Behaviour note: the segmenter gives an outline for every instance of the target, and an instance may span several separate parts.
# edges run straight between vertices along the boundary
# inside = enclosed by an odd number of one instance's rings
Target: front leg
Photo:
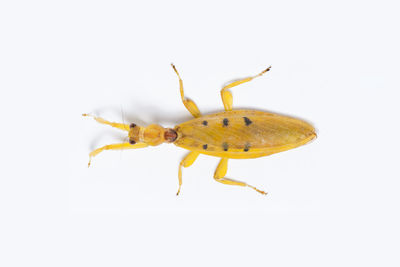
[[[93,115],[84,113],[86,114],[82,114],[82,116],[87,117],[91,117],[99,123],[103,124],[108,125],[115,128],[126,131],[129,131],[130,128],[128,124],[124,124],[120,123],[110,122],[100,117],[97,117]]]
[[[114,144],[106,145],[100,148],[96,149],[89,154],[89,160],[88,167],[90,167],[91,161],[91,159],[100,153],[105,150],[117,150],[134,149],[147,147],[148,145],[144,143],[138,143],[131,145],[133,144],[127,143],[116,143],[118,144]]]

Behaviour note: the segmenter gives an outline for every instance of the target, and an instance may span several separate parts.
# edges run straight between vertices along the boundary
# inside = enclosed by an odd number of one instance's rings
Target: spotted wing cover
[[[193,151],[197,151],[204,154],[230,158],[251,158],[263,156],[290,149],[306,143],[315,137],[314,127],[303,121],[285,116],[260,111],[244,110],[235,110],[213,114],[194,119],[181,124],[176,127],[178,138],[175,144],[180,147]]]

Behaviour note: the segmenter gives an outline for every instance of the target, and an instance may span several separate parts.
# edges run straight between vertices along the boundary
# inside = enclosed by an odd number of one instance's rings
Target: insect
[[[92,158],[105,150],[135,149],[159,145],[163,143],[172,143],[179,147],[186,149],[190,151],[179,164],[178,175],[179,185],[177,195],[181,192],[182,180],[182,169],[191,166],[200,154],[204,154],[221,158],[214,174],[214,179],[222,184],[249,187],[262,194],[266,193],[247,183],[231,179],[225,177],[227,171],[229,159],[244,159],[257,158],[292,149],[305,144],[316,138],[315,128],[305,121],[277,114],[254,110],[232,110],[233,99],[230,89],[241,84],[251,81],[269,71],[272,67],[269,67],[257,75],[232,82],[224,87],[220,91],[225,111],[203,116],[195,103],[184,96],[183,82],[175,66],[171,64],[173,69],[178,76],[181,99],[185,107],[192,115],[194,119],[182,123],[172,128],[165,128],[156,124],[152,124],[146,127],[137,125],[133,123],[127,124],[111,122],[88,114],[82,116],[92,116],[97,122],[115,127],[128,133],[129,142],[106,145],[93,151],[89,155],[89,167]]]

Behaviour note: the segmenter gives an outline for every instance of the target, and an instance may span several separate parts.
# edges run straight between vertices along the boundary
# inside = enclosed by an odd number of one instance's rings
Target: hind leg
[[[250,81],[257,77],[258,77],[269,71],[271,68],[271,66],[269,67],[257,75],[256,76],[250,77],[233,82],[227,85],[221,89],[221,96],[224,106],[225,110],[228,111],[232,110],[233,99],[232,94],[229,89],[231,88]]]
[[[218,182],[228,185],[234,185],[246,187],[249,187],[253,189],[262,194],[266,195],[267,193],[263,191],[256,188],[257,187],[252,186],[240,181],[236,181],[232,179],[227,178],[223,177],[226,175],[228,164],[228,159],[226,158],[221,158],[220,162],[218,165],[214,175],[214,179]]]

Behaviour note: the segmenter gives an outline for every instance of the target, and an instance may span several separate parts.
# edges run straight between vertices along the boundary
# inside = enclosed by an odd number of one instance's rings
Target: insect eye
[[[129,138],[129,142],[132,146],[133,145],[136,143],[134,140],[130,139]]]

